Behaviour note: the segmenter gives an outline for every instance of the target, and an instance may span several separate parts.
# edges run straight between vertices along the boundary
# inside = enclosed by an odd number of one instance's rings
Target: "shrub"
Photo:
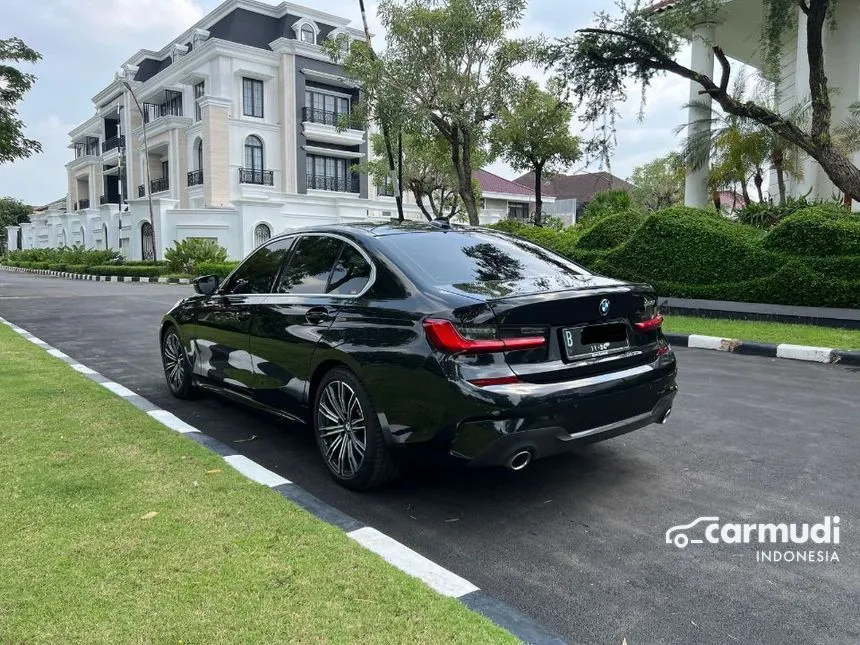
[[[645,217],[636,210],[629,210],[599,219],[591,226],[583,231],[580,236],[577,247],[581,249],[608,249],[616,247],[630,238],[644,221]]]
[[[104,265],[102,266],[95,266],[89,267],[88,272],[93,275],[114,276],[145,277],[159,277],[169,273],[169,267],[163,266],[135,266],[113,265]]]
[[[740,223],[763,229],[770,229],[783,219],[811,205],[804,196],[800,198],[790,198],[782,205],[769,203],[753,202],[737,212],[736,219]]]
[[[68,272],[75,273],[85,274],[86,273],[90,273],[88,265],[84,264],[78,264],[74,265],[68,265],[66,269]]]
[[[223,279],[232,272],[239,263],[240,262],[210,263],[200,263],[197,267],[197,275],[217,275]]]
[[[518,220],[510,219],[504,219],[487,227],[489,228],[512,234],[518,234],[523,229],[528,227],[529,225]]]
[[[197,273],[197,265],[203,263],[224,263],[227,259],[227,251],[213,240],[193,238],[174,242],[174,246],[165,251],[165,258],[171,270],[178,273],[189,274]]]
[[[837,206],[822,204],[801,210],[781,222],[768,233],[764,240],[765,248],[792,255],[805,256],[860,255],[860,218]]]
[[[626,190],[614,189],[597,193],[586,206],[580,219],[584,223],[596,219],[615,214],[629,210],[633,207],[633,201],[631,196]]]
[[[49,263],[48,268],[49,270],[63,272],[67,270],[67,265],[63,263]]]
[[[673,207],[647,216],[642,224],[625,243],[608,253],[606,257],[607,268],[612,276],[626,279],[656,281],[670,280],[686,284],[713,284],[747,280],[771,274],[782,263],[776,255],[764,251],[759,244],[762,233],[753,228],[735,223],[717,214],[684,207]]]

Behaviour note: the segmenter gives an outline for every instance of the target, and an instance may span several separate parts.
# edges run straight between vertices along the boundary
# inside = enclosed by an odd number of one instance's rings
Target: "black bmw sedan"
[[[504,465],[518,471],[538,458],[667,420],[676,391],[676,360],[663,334],[652,288],[599,276],[535,244],[493,230],[434,224],[371,224],[322,226],[281,235],[258,248],[221,284],[216,276],[202,276],[193,283],[197,294],[180,302],[164,317],[159,338],[167,383],[174,396],[187,398],[202,390],[214,391],[290,419],[311,424],[325,465],[339,484],[361,490],[389,480],[397,472],[398,453],[413,447],[481,465]]]

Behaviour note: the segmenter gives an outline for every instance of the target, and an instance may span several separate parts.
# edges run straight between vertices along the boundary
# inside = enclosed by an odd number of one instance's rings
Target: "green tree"
[[[540,227],[542,212],[542,184],[545,173],[559,172],[580,158],[579,139],[570,133],[571,106],[549,92],[542,90],[536,82],[525,78],[514,94],[509,104],[502,106],[497,119],[491,128],[489,137],[493,156],[501,156],[516,171],[531,171],[534,175],[535,204],[534,223]]]
[[[401,132],[400,174],[403,189],[410,192],[419,208],[428,220],[459,218],[464,214],[463,203],[459,196],[457,176],[452,167],[450,159],[450,149],[448,143],[428,122],[423,127]],[[395,184],[391,179],[389,164],[385,156],[385,137],[378,133],[371,136],[371,146],[374,153],[373,160],[356,166],[359,172],[367,172],[376,186],[393,188]],[[481,159],[482,151],[474,151],[475,158]]]
[[[634,202],[647,211],[657,211],[683,202],[685,178],[685,164],[683,156],[678,152],[671,152],[666,155],[635,168],[628,180],[635,186],[632,195]]]
[[[626,98],[629,86],[638,82],[644,92],[656,76],[667,72],[694,82],[727,114],[760,124],[815,159],[836,186],[854,199],[860,199],[860,169],[833,142],[831,89],[825,73],[824,46],[826,31],[836,27],[833,11],[837,3],[833,0],[763,0],[760,27],[765,76],[778,79],[781,54],[792,30],[799,27],[797,17],[800,11],[805,17],[806,54],[809,72],[810,119],[807,127],[763,101],[736,99],[729,90],[732,66],[719,43],[710,43],[721,70],[719,76],[698,72],[676,61],[683,40],[676,34],[691,33],[699,26],[720,22],[724,8],[722,0],[677,0],[668,11],[657,14],[640,0],[626,3],[622,0],[616,14],[598,13],[594,25],[547,48],[547,59],[567,81],[569,90],[581,106],[583,119],[594,124],[606,124],[589,143],[588,151],[607,155],[612,146],[617,105]]]
[[[7,242],[7,227],[17,225],[21,223],[29,221],[29,216],[33,211],[32,207],[23,203],[19,198],[7,197],[0,198],[0,250],[5,250]]]
[[[378,100],[385,98],[384,109],[389,109],[388,127],[394,132],[394,123],[402,124],[407,131],[411,122],[429,121],[449,145],[451,163],[457,178],[457,190],[471,224],[478,224],[478,209],[472,173],[475,166],[474,151],[484,147],[489,122],[494,118],[514,83],[511,66],[528,58],[532,51],[529,43],[507,39],[506,32],[518,25],[525,9],[525,0],[381,0],[377,8],[378,17],[387,34],[385,50],[376,54],[364,43],[353,43],[343,62],[346,73],[361,84],[366,99]]]
[[[633,206],[633,199],[628,191],[621,189],[610,189],[597,193],[585,207],[579,222],[592,222],[598,219],[612,215],[631,209]]]
[[[41,55],[27,46],[20,38],[12,38],[0,41],[0,163],[6,163],[41,152],[41,146],[39,142],[25,137],[23,133],[24,125],[18,115],[16,106],[26,92],[30,90],[36,79],[33,74],[24,72],[6,62],[17,63],[34,63],[41,59]]]

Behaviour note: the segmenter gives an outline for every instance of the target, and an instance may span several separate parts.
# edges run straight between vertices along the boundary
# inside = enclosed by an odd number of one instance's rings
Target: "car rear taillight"
[[[542,336],[533,336],[506,338],[502,339],[495,337],[495,329],[486,327],[469,329],[465,336],[451,321],[439,319],[426,319],[423,324],[428,339],[433,346],[442,351],[449,353],[488,353],[523,350],[539,348],[546,345],[546,338]]]
[[[469,383],[479,387],[484,387],[498,385],[504,385],[517,383],[521,382],[521,379],[515,375],[500,377],[475,379],[469,380]]]
[[[670,351],[670,346],[668,345],[662,345],[664,346],[660,346],[657,350],[657,357],[667,355]]]
[[[647,320],[634,323],[635,328],[640,331],[645,332],[652,331],[659,328],[664,321],[663,315],[657,314],[655,316]]]

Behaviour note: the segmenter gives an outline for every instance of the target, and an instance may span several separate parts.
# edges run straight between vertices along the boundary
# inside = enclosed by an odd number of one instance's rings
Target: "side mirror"
[[[191,282],[196,293],[204,295],[213,295],[220,285],[220,278],[216,275],[200,276]]]

